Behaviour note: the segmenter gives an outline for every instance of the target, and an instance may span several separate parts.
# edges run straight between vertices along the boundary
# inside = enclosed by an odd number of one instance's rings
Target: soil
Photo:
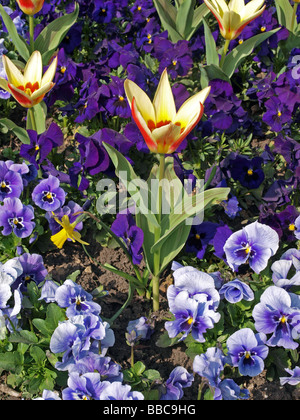
[[[61,283],[65,281],[69,275],[78,270],[81,272],[76,281],[90,293],[101,284],[110,293],[100,301],[102,309],[101,316],[108,319],[116,312],[127,299],[127,281],[120,277],[103,269],[93,262],[109,263],[119,269],[132,274],[131,266],[123,252],[118,249],[103,248],[96,242],[88,249],[92,255],[94,262],[89,259],[79,244],[66,243],[65,247],[61,250],[52,250],[46,253],[44,260],[45,265],[53,279]],[[113,325],[116,341],[114,347],[109,349],[108,355],[125,369],[130,367],[130,349],[125,340],[125,332],[129,321],[144,316],[150,317],[155,327],[154,333],[149,341],[135,349],[135,361],[141,360],[148,369],[157,369],[165,381],[176,366],[182,366],[192,373],[192,361],[185,353],[186,346],[182,344],[167,348],[157,347],[156,343],[158,339],[165,330],[164,325],[168,312],[166,293],[167,287],[172,283],[172,275],[166,271],[161,284],[160,292],[160,312],[151,314],[151,302],[140,297],[136,294],[132,302],[123,312]],[[239,383],[249,390],[251,395],[251,400],[300,400],[300,389],[287,385],[281,386],[279,381],[269,382],[266,377],[266,371],[253,379],[245,378],[240,378]],[[201,378],[195,374],[195,381],[191,387],[185,389],[183,400],[196,400]],[[1,386],[0,391],[0,400],[16,400],[21,399],[21,395],[9,393],[10,389]],[[2,378],[2,383],[6,379]]]

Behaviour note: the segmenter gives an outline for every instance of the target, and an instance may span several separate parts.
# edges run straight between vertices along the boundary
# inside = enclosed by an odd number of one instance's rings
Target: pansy
[[[23,182],[21,174],[15,171],[9,169],[4,161],[0,161],[0,201],[4,201],[5,198],[19,198],[23,190]]]
[[[35,130],[28,130],[28,134],[30,139],[30,144],[21,144],[20,155],[24,158],[29,162],[34,165],[36,169],[39,169],[39,165],[42,164],[49,154],[53,149],[62,145],[64,138],[63,134],[60,128],[56,123],[52,123],[49,128],[39,136]]]
[[[295,349],[300,345],[292,339],[293,328],[299,323],[300,315],[300,304],[298,299],[292,299],[293,295],[281,288],[274,286],[269,286],[262,295],[259,303],[254,307],[252,315],[255,321],[255,327],[257,331],[266,334],[272,334],[266,344],[273,347],[276,346],[281,346],[287,349]],[[292,304],[296,304],[297,306],[293,308]]]
[[[142,247],[144,239],[143,231],[135,224],[133,216],[129,213],[127,214],[123,214],[119,213],[116,218],[111,227],[112,232],[116,234],[118,237],[122,238],[132,258],[134,264],[139,265],[141,262],[143,257],[142,254]]]
[[[183,389],[191,386],[194,380],[193,374],[189,374],[187,370],[183,367],[180,366],[173,369],[168,379],[164,384],[162,394],[159,400],[179,400],[183,397],[184,393],[183,394]]]
[[[254,377],[260,374],[264,369],[264,361],[268,355],[269,351],[268,347],[265,345],[266,337],[262,334],[255,334],[250,328],[244,328],[231,335],[227,340],[228,355],[233,366],[238,368],[241,375]]]
[[[286,372],[292,376],[286,377],[280,377],[280,384],[283,385],[288,384],[293,386],[297,386],[300,382],[300,367],[296,367],[293,369],[285,369]]]
[[[219,292],[221,299],[225,298],[230,303],[234,304],[241,301],[242,300],[250,301],[254,300],[254,294],[250,287],[245,283],[237,279],[234,280],[229,282],[223,285],[219,291]]]
[[[174,278],[174,284],[169,286],[167,291],[167,295],[169,307],[172,312],[173,310],[173,306],[175,303],[175,299],[178,294],[183,291],[188,292],[188,296],[193,299],[202,301],[207,300],[210,304],[211,308],[216,309],[218,308],[220,301],[220,296],[218,292],[215,287],[215,283],[213,277],[206,273],[200,271],[193,267],[188,266],[184,267],[177,268],[174,265],[175,270],[173,274]]]
[[[43,259],[41,255],[35,254],[24,253],[17,259],[20,263],[22,267],[23,271],[21,275],[17,279],[13,286],[15,288],[21,286],[20,290],[22,291],[26,290],[29,283],[33,281],[38,285],[45,280],[46,276],[47,276],[48,272],[44,265]]]
[[[4,264],[0,262],[0,284],[5,284],[12,285],[16,280],[21,275],[23,271],[23,267],[18,259],[13,259],[6,261]]]
[[[214,347],[209,347],[206,352],[200,355],[196,355],[194,359],[193,365],[193,369],[196,373],[202,377],[207,379],[210,386],[216,389],[221,381],[221,373],[223,372],[226,361],[225,355],[220,348]]]
[[[130,335],[134,330],[136,336],[136,340],[134,341],[138,342],[140,340],[148,340],[151,336],[153,332],[153,329],[146,317],[140,317],[139,319],[128,322],[127,331]]]
[[[287,290],[294,286],[300,286],[300,271],[295,272],[295,268],[293,262],[296,259],[286,259],[285,260],[283,256],[280,260],[274,262],[271,267],[272,273],[272,279],[274,283],[277,287],[281,287]]]
[[[93,297],[80,286],[75,283],[71,280],[66,280],[63,285],[59,287],[56,291],[55,296],[56,301],[61,308],[67,308],[66,315],[70,318],[79,315],[83,315],[92,314],[99,315],[101,311],[101,307],[95,302],[93,302]]]
[[[144,400],[144,396],[141,392],[137,391],[132,391],[131,387],[129,385],[120,383],[121,382],[115,382],[111,383],[108,383],[101,392],[100,396],[100,400]]]
[[[56,392],[44,389],[42,395],[42,397],[35,398],[32,400],[37,401],[47,401],[62,400]]]
[[[226,241],[224,248],[228,265],[235,271],[237,270],[239,266],[248,262],[251,268],[257,273],[259,273],[265,269],[270,258],[277,252],[279,245],[279,237],[276,231],[268,226],[257,222],[255,222],[248,225],[241,230],[232,234]]]
[[[68,387],[62,390],[62,400],[99,400],[102,391],[107,385],[106,381],[101,382],[100,374],[98,373],[91,372],[80,375],[76,372],[74,372],[69,375],[68,382]]]
[[[214,400],[246,400],[250,398],[250,392],[246,389],[242,389],[231,379],[223,379],[218,386],[215,391]]]
[[[54,211],[60,208],[64,204],[66,195],[65,191],[60,187],[60,183],[57,177],[50,175],[47,179],[41,181],[34,189],[32,193],[32,198],[35,204],[45,211]]]
[[[77,360],[75,364],[70,366],[69,372],[77,372],[80,374],[91,372],[99,373],[102,379],[111,382],[116,382],[114,381],[122,382],[123,378],[123,374],[121,372],[121,366],[116,363],[112,361],[110,357],[103,357],[96,353],[90,351],[88,352],[83,352],[82,357]]]
[[[261,167],[263,162],[262,158],[256,157],[252,159],[249,159],[241,156],[237,156],[231,163],[230,167],[231,173],[232,178],[239,181],[245,188],[251,189],[255,189],[259,187],[264,180],[265,176],[263,171]]]
[[[29,205],[27,206],[22,204],[22,202],[17,198],[9,199],[11,198],[4,198],[4,205],[0,209],[0,227],[3,227],[2,235],[6,236],[11,234],[13,232],[16,236],[20,238],[24,238],[30,236],[33,231],[35,224],[32,220],[34,219],[34,212],[33,207]]]
[[[195,253],[198,259],[203,259],[208,245],[213,239],[217,229],[219,225],[217,223],[209,222],[204,222],[196,226],[192,226],[190,234],[186,243],[185,250],[190,253]]]
[[[221,315],[212,309],[210,309],[210,303],[204,295],[203,296],[202,300],[196,300],[189,297],[189,293],[186,291],[181,291],[175,298],[172,308],[172,312],[175,318],[175,321],[166,321],[165,326],[170,338],[174,338],[181,333],[180,341],[184,340],[190,333],[195,340],[201,343],[205,342],[205,339],[203,335],[208,329],[212,329],[215,323],[219,322]]]
[[[1,284],[0,282],[0,310],[8,308],[7,307],[7,303],[10,298],[12,295],[11,289],[9,285],[7,284]]]

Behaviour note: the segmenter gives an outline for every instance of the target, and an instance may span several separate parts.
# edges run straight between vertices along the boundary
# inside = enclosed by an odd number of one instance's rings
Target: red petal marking
[[[199,122],[201,119],[203,115],[204,111],[204,106],[201,102],[200,105],[200,112],[198,117],[194,124],[190,127],[188,131],[183,134],[185,135],[181,135],[178,140],[171,145],[170,146],[168,153],[172,153],[175,152],[182,142],[190,133]]]
[[[133,118],[142,134],[147,145],[150,150],[150,151],[155,152],[157,151],[157,146],[156,142],[152,139],[144,128],[139,119],[137,115],[137,110],[135,100],[135,98],[133,97],[131,106],[132,114]]]
[[[19,0],[20,7],[27,8],[33,8],[35,7],[34,3],[30,0]]]
[[[209,8],[210,9],[212,13],[215,17],[218,22],[219,26],[222,32],[223,30],[224,32],[224,27],[223,25],[216,14],[215,13],[213,9]]]
[[[32,101],[29,100],[26,96],[21,94],[15,87],[9,84],[8,85],[8,86],[16,100],[23,106],[27,108],[32,106]],[[22,90],[25,88],[21,89]]]

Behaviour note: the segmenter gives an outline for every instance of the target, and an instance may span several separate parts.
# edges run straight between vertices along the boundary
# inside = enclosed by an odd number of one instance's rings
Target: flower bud
[[[20,8],[23,12],[24,13],[28,15],[33,15],[39,12],[42,8],[44,4],[44,0],[17,0],[17,2]]]

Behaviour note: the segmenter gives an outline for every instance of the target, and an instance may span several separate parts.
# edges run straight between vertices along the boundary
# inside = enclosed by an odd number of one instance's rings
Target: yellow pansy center
[[[288,321],[287,320],[285,316],[283,315],[280,320],[281,323],[284,324]]]
[[[190,317],[187,322],[189,326],[190,325],[193,323],[193,319],[194,318]]]
[[[252,176],[254,172],[253,169],[249,169],[247,172],[248,175],[251,176]]]
[[[292,232],[296,230],[296,228],[295,224],[291,223],[293,224],[290,224],[288,228],[290,232],[291,231]]]

